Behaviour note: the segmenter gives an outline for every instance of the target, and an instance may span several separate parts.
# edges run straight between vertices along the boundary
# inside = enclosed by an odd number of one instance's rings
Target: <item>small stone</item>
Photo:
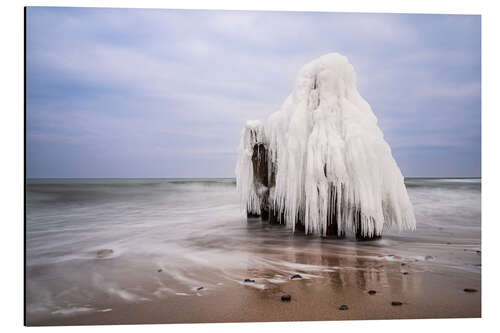
[[[348,310],[348,306],[346,305],[341,305],[339,308],[339,310],[345,311],[343,310]]]
[[[291,280],[296,279],[302,279],[302,276],[300,274],[296,274],[294,275],[289,279],[293,279]]]
[[[110,255],[113,254],[113,250],[111,249],[103,249],[98,251],[97,252],[97,256],[100,257],[105,257]]]
[[[402,302],[398,301],[392,301],[391,304],[393,306],[401,306],[402,304]]]
[[[247,278],[244,280],[244,283],[255,283],[255,280]]]
[[[432,260],[435,258],[433,256],[427,255],[426,257],[425,255],[425,260]]]
[[[475,292],[477,292],[477,290],[473,288],[466,288],[462,291],[470,293]]]
[[[158,269],[158,272],[162,272],[162,269]]]
[[[376,294],[376,291],[374,290],[370,290],[369,289],[368,294],[372,295]]]
[[[401,266],[405,266],[407,264],[405,263],[401,263]]]
[[[282,295],[281,297],[281,301],[286,302],[290,302],[291,300],[291,295],[287,294],[286,295]]]
[[[477,254],[481,254],[481,251],[479,250],[476,251]]]
[[[202,286],[200,287],[199,288],[198,286],[197,291],[203,290],[205,288]]]
[[[406,272],[401,273],[404,275],[408,275],[410,273]]]

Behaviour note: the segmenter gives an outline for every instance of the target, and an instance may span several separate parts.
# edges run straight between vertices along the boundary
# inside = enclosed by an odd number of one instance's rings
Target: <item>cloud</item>
[[[236,148],[241,127],[246,119],[263,119],[278,108],[292,88],[294,79],[301,65],[327,52],[339,52],[347,55],[357,71],[360,91],[371,105],[389,142],[395,149],[396,159],[419,147],[449,147],[455,151],[463,150],[480,152],[480,58],[480,17],[476,16],[217,11],[67,8],[30,7],[27,16],[27,114],[28,177],[83,176],[113,176],[114,168],[120,168],[121,176],[154,175],[167,177],[212,176],[233,176],[234,160],[231,152]],[[206,161],[220,155],[218,162],[208,163],[212,169],[185,165],[194,161]],[[148,164],[169,163],[165,172]],[[82,158],[92,164],[92,168],[79,168]],[[476,162],[475,176],[480,173],[480,161]],[[419,156],[414,165],[426,163]],[[133,163],[133,159],[141,159],[142,163]]]

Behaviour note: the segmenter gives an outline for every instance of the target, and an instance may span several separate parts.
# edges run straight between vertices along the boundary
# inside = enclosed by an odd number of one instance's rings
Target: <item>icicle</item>
[[[404,179],[377,124],[377,120],[368,104],[357,91],[355,71],[345,56],[333,53],[321,57],[304,66],[297,77],[294,88],[280,109],[268,118],[265,128],[260,121],[248,121],[242,133],[239,151],[239,158],[236,173],[241,202],[248,212],[260,214],[262,194],[258,193],[259,186],[254,181],[252,162],[253,147],[260,144],[266,148],[267,167],[269,176],[268,205],[293,230],[298,226],[304,229],[304,233],[323,235],[332,234],[341,237],[348,231],[354,232],[359,239],[379,237],[384,229],[392,226],[411,230],[415,228],[415,216],[404,185]]]
[[[237,187],[242,205],[242,210],[246,211],[247,214],[259,216],[261,213],[261,193],[259,193],[259,188],[254,180],[253,164],[252,159],[254,146],[264,143],[264,128],[262,122],[258,120],[247,121],[246,125],[241,134],[240,144],[238,149],[239,155],[236,169],[237,181]],[[257,158],[261,158],[259,153]]]

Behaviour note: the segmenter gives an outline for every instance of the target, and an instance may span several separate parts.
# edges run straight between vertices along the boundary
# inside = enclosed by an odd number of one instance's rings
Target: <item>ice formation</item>
[[[272,222],[285,223],[294,230],[298,228],[309,234],[344,236],[347,231],[352,230],[358,239],[372,239],[381,235],[384,228],[395,226],[401,229],[414,230],[416,218],[404,184],[404,179],[377,124],[377,119],[368,104],[357,91],[355,70],[346,57],[336,53],[323,56],[305,65],[297,77],[294,88],[279,110],[270,115],[265,125],[260,121],[248,121],[242,132],[236,171],[238,189],[242,205],[249,216],[259,216]]]

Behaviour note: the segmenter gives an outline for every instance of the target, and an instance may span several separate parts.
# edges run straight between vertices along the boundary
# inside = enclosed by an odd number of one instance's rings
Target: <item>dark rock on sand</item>
[[[200,287],[199,288],[198,286],[197,291],[203,290],[205,288],[202,286]]]
[[[287,294],[286,295],[282,295],[281,297],[281,301],[286,302],[292,301],[291,300],[291,295]]]
[[[432,260],[435,258],[433,256],[427,255],[426,257],[425,255],[425,260]]]
[[[376,291],[374,290],[370,290],[369,289],[368,294],[372,295],[376,294]]]
[[[291,280],[296,279],[302,279],[302,276],[300,274],[296,274],[294,275],[289,279],[293,279]]]
[[[477,290],[473,288],[466,288],[462,291],[470,293],[475,292],[477,292]]]
[[[401,266],[405,266],[406,264],[405,263],[401,263]]]
[[[162,272],[162,269],[159,269],[156,271],[161,272]]]
[[[479,250],[476,251],[477,254],[481,254],[481,251]]]
[[[408,275],[410,273],[406,272],[401,273],[404,275]]]
[[[255,283],[255,280],[246,278],[244,281],[244,283]]]
[[[112,254],[113,254],[113,250],[111,249],[102,249],[98,251],[97,252],[97,256],[101,258],[104,257],[108,256]]]
[[[346,305],[341,305],[339,308],[339,310],[348,310],[348,306]]]
[[[391,304],[393,306],[401,306],[403,303],[399,301],[392,301]]]

